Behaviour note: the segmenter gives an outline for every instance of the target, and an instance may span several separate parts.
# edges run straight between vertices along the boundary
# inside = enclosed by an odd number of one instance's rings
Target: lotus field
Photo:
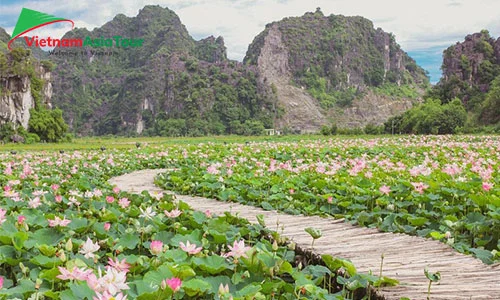
[[[469,253],[489,264],[499,259],[500,211],[500,139],[496,137],[409,137],[362,139],[316,139],[237,143],[160,144],[131,149],[109,150],[1,152],[0,156],[2,193],[0,203],[0,299],[343,299],[376,297],[365,291],[373,287],[391,283],[391,279],[358,273],[349,261],[329,256],[315,257],[287,242],[276,233],[265,228],[263,222],[252,224],[229,213],[217,216],[209,211],[196,211],[167,194],[144,191],[140,194],[128,194],[107,183],[109,178],[136,170],[148,168],[166,168],[170,171],[157,177],[156,183],[168,190],[280,210],[290,214],[327,215],[346,219],[359,225],[439,239],[461,252]]]
[[[184,165],[176,171],[165,174],[156,181],[165,188],[186,194],[194,194],[226,201],[234,201],[282,211],[290,214],[327,215],[344,218],[362,226],[376,227],[384,231],[399,232],[442,240],[461,252],[473,254],[487,264],[500,259],[500,137],[441,136],[437,137],[409,136],[400,138],[362,139],[342,139],[307,141],[288,143],[260,143],[244,145],[201,145],[192,152],[184,152]]]

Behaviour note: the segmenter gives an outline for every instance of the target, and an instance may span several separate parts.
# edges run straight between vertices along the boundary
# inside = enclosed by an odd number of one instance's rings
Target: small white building
[[[279,130],[271,129],[265,129],[266,135],[272,136],[277,135],[281,135],[281,132]]]

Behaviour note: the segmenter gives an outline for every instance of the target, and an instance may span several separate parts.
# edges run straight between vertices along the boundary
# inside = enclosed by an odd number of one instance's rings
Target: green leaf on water
[[[42,255],[37,255],[30,260],[30,262],[36,265],[41,266],[45,268],[53,268],[53,267],[62,265],[62,262],[59,258],[55,257],[49,257]]]
[[[325,254],[321,256],[326,265],[331,271],[335,272],[339,270],[340,268],[344,268],[348,274],[349,276],[353,276],[358,273],[357,272],[356,268],[353,263],[347,260],[338,258],[335,258],[330,255],[326,254]]]
[[[25,232],[16,232],[12,237],[12,243],[16,250],[20,250],[23,248],[24,244],[25,241],[28,240],[29,237],[27,233]]]
[[[73,283],[70,283],[69,286],[74,295],[79,299],[87,299],[92,300],[95,295],[95,292],[91,289],[89,287],[86,282],[77,282]]]
[[[409,216],[407,219],[410,224],[414,226],[421,226],[425,225],[428,221],[428,219],[424,217]]]
[[[19,281],[18,281],[17,285],[14,287],[7,289],[1,289],[0,291],[0,295],[6,295],[6,296],[18,294],[23,294],[36,291],[35,290],[35,283],[30,280],[23,279]]]
[[[226,262],[225,258],[215,255],[211,255],[213,256],[203,257],[197,257],[193,258],[193,264],[203,271],[207,272],[212,275],[218,274],[227,269],[232,269],[232,267]]]
[[[266,226],[265,223],[264,215],[260,214],[259,213],[256,217],[257,220],[259,224],[260,225],[264,227]]]
[[[384,276],[381,277],[374,282],[373,286],[377,287],[390,286],[395,286],[399,284],[399,281],[395,279]]]
[[[260,205],[264,210],[270,211],[275,209],[270,203],[263,201],[265,202],[261,202]]]
[[[304,229],[313,239],[317,239],[321,237],[322,235],[321,229],[311,228],[313,227],[309,227]]]
[[[44,228],[36,231],[34,233],[30,239],[25,242],[24,246],[29,249],[30,248],[38,244],[38,245],[42,245],[44,244],[52,246],[56,246],[64,237],[64,235],[60,232],[53,228]]]
[[[492,252],[487,250],[474,248],[470,248],[469,251],[473,253],[474,253],[474,255],[484,263],[487,264],[492,264],[493,262],[493,257],[494,259]]]
[[[211,290],[212,286],[208,283],[203,280],[198,278],[194,278],[194,279],[189,280],[182,283],[182,287],[187,295],[191,297],[204,295],[205,294],[209,291]]]
[[[424,270],[424,273],[427,278],[431,281],[434,282],[438,282],[441,278],[440,272],[433,273],[429,272],[427,266]]]
[[[258,283],[253,283],[246,286],[240,290],[236,293],[237,297],[250,297],[250,299],[252,299],[251,297],[255,296],[262,288]]]
[[[120,237],[120,238],[116,246],[122,246],[125,248],[131,249],[135,249],[138,244],[140,241],[139,237],[136,235],[131,233],[127,233]]]

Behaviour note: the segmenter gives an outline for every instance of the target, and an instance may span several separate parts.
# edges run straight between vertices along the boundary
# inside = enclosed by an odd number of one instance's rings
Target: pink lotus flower
[[[54,192],[58,190],[60,186],[57,184],[53,184],[52,183],[51,188]]]
[[[19,180],[9,180],[8,183],[11,187],[12,186],[18,185],[22,182]]]
[[[117,194],[121,191],[120,190],[118,187],[114,187],[113,190],[114,193]]]
[[[68,203],[69,201],[68,205],[70,206],[74,205],[76,206],[80,206],[81,203],[75,198],[77,197],[72,196],[70,198],[69,196]]]
[[[87,281],[88,286],[97,293],[109,293],[110,295],[114,295],[118,294],[121,290],[125,290],[130,288],[126,282],[126,273],[110,267],[106,269],[106,273],[103,277],[100,269],[98,269],[98,277],[93,273],[88,276]]]
[[[416,182],[418,183],[411,183],[414,187],[417,192],[421,194],[423,194],[425,189],[427,189],[429,186],[421,182]]]
[[[95,243],[91,242],[93,241],[89,239],[91,238],[87,238],[87,241],[82,245],[82,249],[78,252],[85,255],[83,256],[86,258],[94,258],[95,256],[95,254],[94,253],[100,249],[100,247],[97,242]]]
[[[31,208],[36,208],[42,205],[41,201],[39,197],[34,197],[36,198],[32,199],[28,202],[28,206]]]
[[[17,219],[18,224],[22,225],[26,219],[26,217],[22,215],[19,215]]]
[[[242,257],[246,258],[247,257],[246,252],[252,248],[245,245],[243,240],[240,241],[234,241],[232,246],[230,245],[228,245],[228,247],[231,251],[225,254],[226,257],[232,257],[237,258]]]
[[[163,252],[163,242],[157,240],[153,240],[155,241],[152,241],[150,247],[150,251],[153,255],[157,255]]]
[[[62,280],[79,280],[83,281],[87,280],[88,276],[92,274],[92,270],[87,270],[83,268],[74,267],[71,271],[63,267],[58,267],[60,274],[55,277]]]
[[[149,195],[153,198],[157,200],[161,200],[163,197],[164,196],[162,192],[154,191],[153,192],[149,192]]]
[[[0,276],[0,289],[4,288],[3,287],[4,281],[4,277]]]
[[[104,229],[105,231],[109,231],[111,226],[112,225],[108,222],[107,221],[104,225]]]
[[[181,215],[182,213],[183,212],[177,209],[174,209],[170,211],[170,212],[166,210],[164,212],[165,215],[170,218],[175,218]]]
[[[140,217],[142,217],[146,219],[152,219],[155,215],[156,217],[156,213],[155,210],[154,212],[152,207],[148,207],[144,210],[141,208],[138,209],[142,212],[141,213],[139,216]]]
[[[482,186],[483,190],[487,192],[491,190],[493,186],[493,184],[492,183],[484,182],[483,182]]]
[[[58,203],[62,202],[62,196],[60,195],[56,195],[55,197],[55,201]]]
[[[188,241],[187,240],[185,245],[183,242],[180,242],[180,247],[181,249],[189,254],[194,255],[200,252],[203,248],[201,247],[195,247],[197,246],[196,244],[192,244]]]
[[[8,165],[4,171],[4,174],[7,175],[12,175],[12,169],[10,165]]]
[[[114,202],[115,198],[112,196],[106,196],[106,202],[111,204],[112,203]]]
[[[216,168],[218,167],[214,165],[210,165],[207,169],[207,173],[215,175],[219,174],[221,172]]]
[[[50,227],[54,227],[58,226],[65,227],[72,222],[69,220],[65,219],[65,215],[62,220],[57,216],[53,219],[55,220],[48,220],[49,224]]]
[[[14,191],[15,190],[8,190],[4,191],[4,197],[11,198],[19,197],[19,193]]]
[[[39,197],[44,195],[48,192],[44,191],[39,190],[35,191],[31,194],[34,196]]]
[[[6,217],[5,216],[7,212],[6,210],[0,208],[0,224],[2,224],[6,221]]]
[[[170,279],[164,279],[161,283],[161,288],[164,290],[168,286],[174,293],[180,290],[182,283],[183,282],[179,279],[180,278],[174,277]]]
[[[127,208],[130,204],[130,201],[126,198],[120,198],[118,202],[119,206],[123,208],[123,209]]]
[[[94,196],[99,197],[101,197],[103,195],[101,190],[97,189],[96,188],[93,192]]]
[[[330,205],[333,201],[333,198],[334,197],[330,196],[327,198],[327,201]]]
[[[213,217],[212,216],[212,214],[210,210],[208,208],[206,211],[205,209],[205,213],[204,211],[206,217],[209,218]]]
[[[383,186],[379,188],[379,190],[382,194],[389,195],[389,194],[391,191],[390,187],[385,185],[383,185]]]
[[[130,264],[127,263],[125,258],[120,261],[116,257],[115,260],[108,258],[108,267],[111,267],[121,272],[123,272],[128,273],[130,268]]]
[[[289,193],[292,194],[296,193],[295,192],[295,190],[291,188],[290,190],[289,188]]]

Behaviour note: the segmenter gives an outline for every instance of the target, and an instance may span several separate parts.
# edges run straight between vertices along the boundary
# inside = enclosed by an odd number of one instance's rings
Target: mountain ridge
[[[147,5],[134,18],[119,14],[102,26],[91,31],[84,28],[77,28],[65,34],[63,38],[116,36],[144,39],[144,46],[136,49],[109,49],[113,55],[97,55],[95,49],[69,49],[64,51],[83,51],[84,55],[79,55],[73,58],[54,56],[48,58],[57,65],[53,73],[53,104],[63,110],[65,118],[74,133],[81,135],[124,134],[171,135],[199,134],[258,133],[263,127],[302,132],[315,132],[325,124],[336,123],[341,127],[359,127],[369,124],[381,124],[389,117],[410,107],[419,100],[428,81],[423,70],[396,44],[393,36],[373,27],[373,22],[361,17],[324,16],[320,10],[300,17],[290,17],[267,25],[265,30],[250,44],[243,63],[228,59],[223,37],[210,36],[198,41],[193,39],[175,12],[167,8]],[[269,47],[265,58],[260,55],[269,27],[280,34],[283,47],[282,59],[276,59],[276,49]],[[399,88],[409,86],[412,90],[411,97],[387,94],[386,90]],[[272,66],[277,62],[283,63],[284,69],[273,75]],[[299,39],[310,32],[313,38]],[[172,131],[166,130],[170,125],[177,128]],[[348,52],[360,52],[357,56]],[[374,61],[365,60],[365,55]]]
[[[399,46],[392,35],[379,28],[375,30],[371,21],[362,17],[348,17],[337,15],[324,16],[319,8],[314,12],[309,12],[300,17],[289,17],[268,24],[249,46],[244,62],[250,65],[257,65],[264,74],[275,66],[275,71],[267,74],[278,91],[278,102],[285,107],[285,115],[281,123],[304,127],[312,119],[315,124],[308,130],[317,131],[320,125],[326,125],[332,122],[341,127],[362,127],[368,124],[380,125],[389,117],[410,108],[414,102],[419,100],[429,83],[425,73]],[[414,99],[376,95],[370,88],[388,84],[397,86],[410,86],[415,89],[418,96]],[[261,59],[262,49],[266,49],[266,55],[275,56],[266,60]],[[269,49],[269,43],[275,43],[275,49]],[[295,98],[300,96],[303,101],[298,103]],[[291,78],[283,80],[283,76]],[[376,109],[371,112],[366,109]],[[378,114],[378,109],[384,113]]]

